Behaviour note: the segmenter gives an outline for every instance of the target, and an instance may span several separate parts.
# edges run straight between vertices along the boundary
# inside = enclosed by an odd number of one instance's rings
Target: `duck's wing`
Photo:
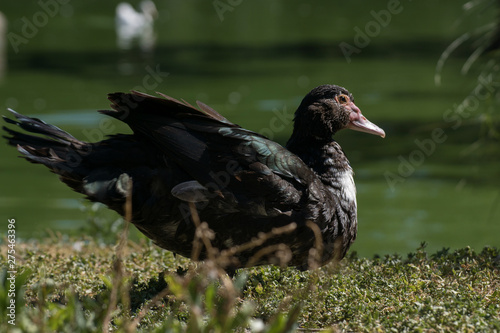
[[[167,163],[174,163],[191,177],[189,181],[178,184],[173,191],[178,197],[196,200],[210,200],[214,198],[225,200],[240,209],[248,208],[255,210],[256,205],[267,205],[264,209],[268,214],[272,209],[284,210],[291,209],[305,200],[311,200],[310,196],[321,195],[316,175],[301,159],[280,145],[257,133],[244,129],[228,120],[206,105],[198,103],[200,110],[187,103],[179,101],[165,95],[161,98],[155,97],[140,93],[139,92],[109,94],[113,110],[101,112],[121,120],[128,124],[137,136],[149,142],[163,154]]]

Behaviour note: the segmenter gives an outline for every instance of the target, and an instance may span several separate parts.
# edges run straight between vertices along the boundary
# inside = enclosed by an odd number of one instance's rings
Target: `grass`
[[[315,331],[319,330],[372,332],[380,331],[500,331],[500,253],[498,249],[486,247],[480,253],[468,248],[451,251],[446,249],[430,255],[425,250],[425,244],[405,257],[397,254],[371,258],[360,258],[353,252],[337,266],[329,265],[317,270],[302,272],[295,269],[268,266],[239,270],[233,278],[226,276],[213,262],[195,263],[158,248],[145,239],[135,241],[120,239],[113,245],[92,237],[72,238],[60,234],[40,240],[16,243],[16,319],[14,326],[9,324],[7,315],[9,276],[5,268],[0,275],[0,331],[25,332],[109,332],[218,332],[241,331],[270,332]],[[7,240],[1,246],[0,261],[7,262]]]

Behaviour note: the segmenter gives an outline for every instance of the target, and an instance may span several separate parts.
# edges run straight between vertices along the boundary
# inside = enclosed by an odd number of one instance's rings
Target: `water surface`
[[[470,246],[479,249],[486,245],[499,246],[500,224],[499,158],[496,143],[482,139],[479,115],[491,107],[491,101],[483,101],[462,126],[453,130],[442,116],[461,102],[477,87],[477,74],[461,75],[460,69],[470,52],[467,48],[459,49],[444,66],[441,87],[434,84],[436,63],[447,46],[468,27],[491,18],[489,14],[465,19],[459,3],[437,3],[433,1],[401,1],[402,10],[391,18],[348,62],[338,45],[343,42],[355,45],[357,32],[376,22],[371,11],[386,10],[387,1],[352,1],[340,4],[334,1],[243,1],[221,17],[209,1],[176,1],[157,1],[160,16],[156,23],[157,47],[153,54],[119,51],[115,44],[113,10],[118,1],[71,1],[15,51],[10,44],[8,48],[8,69],[0,84],[0,107],[39,117],[68,131],[80,139],[95,141],[107,134],[131,131],[113,119],[110,127],[95,110],[109,108],[106,93],[134,89],[153,94],[156,90],[189,101],[202,100],[236,123],[285,143],[291,129],[289,118],[283,117],[279,130],[270,131],[271,119],[279,114],[291,114],[307,91],[320,84],[333,83],[345,86],[354,94],[357,104],[368,118],[386,130],[386,140],[358,132],[341,132],[337,137],[355,169],[359,209],[359,235],[353,249],[365,256],[414,250],[422,241],[428,242],[430,250]],[[8,218],[16,218],[18,238],[42,237],[48,229],[77,235],[87,216],[82,210],[82,196],[71,191],[46,169],[16,158],[18,152],[4,144],[0,146],[0,214],[5,222],[0,227],[4,232]],[[2,5],[10,23],[10,31],[22,35],[24,16],[30,20],[41,8],[35,3],[10,2]],[[414,141],[427,142],[436,128],[441,128],[447,140],[436,144],[428,155]],[[402,168],[402,160],[413,160],[412,171]],[[387,175],[398,175],[397,181]]]

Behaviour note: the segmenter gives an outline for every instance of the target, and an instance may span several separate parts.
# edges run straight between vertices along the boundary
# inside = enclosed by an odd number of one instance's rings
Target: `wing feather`
[[[184,101],[180,101],[160,93],[161,98],[133,91],[131,94],[117,93],[108,95],[114,111],[103,111],[103,113],[120,118],[130,126],[135,135],[155,145],[167,161],[172,161],[210,192],[223,193],[218,197],[239,198],[274,202],[278,200],[283,204],[297,204],[306,192],[308,184],[314,183],[315,173],[297,156],[278,144],[257,133],[242,128],[230,122],[214,110],[201,102],[197,102],[199,109]]]

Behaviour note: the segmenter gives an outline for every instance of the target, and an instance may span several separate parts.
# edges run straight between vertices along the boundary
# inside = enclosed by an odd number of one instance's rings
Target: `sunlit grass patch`
[[[494,248],[484,248],[480,253],[468,248],[453,251],[444,249],[429,256],[423,246],[405,257],[396,254],[372,259],[358,258],[355,253],[343,260],[339,266],[328,265],[318,270],[302,272],[295,269],[265,266],[239,270],[232,279],[210,262],[195,263],[158,248],[148,241],[135,242],[129,241],[119,251],[116,245],[99,244],[91,239],[53,238],[17,244],[18,262],[17,284],[24,288],[16,290],[18,300],[25,304],[17,308],[15,327],[6,323],[7,285],[5,270],[1,276],[1,301],[2,331],[6,328],[29,332],[39,331],[40,326],[52,331],[95,332],[108,328],[117,332],[150,331],[196,332],[201,331],[227,332],[233,330],[271,332],[295,331],[299,328],[356,331],[390,330],[485,331],[500,330],[500,252]],[[5,262],[6,242],[1,247],[0,259]]]

